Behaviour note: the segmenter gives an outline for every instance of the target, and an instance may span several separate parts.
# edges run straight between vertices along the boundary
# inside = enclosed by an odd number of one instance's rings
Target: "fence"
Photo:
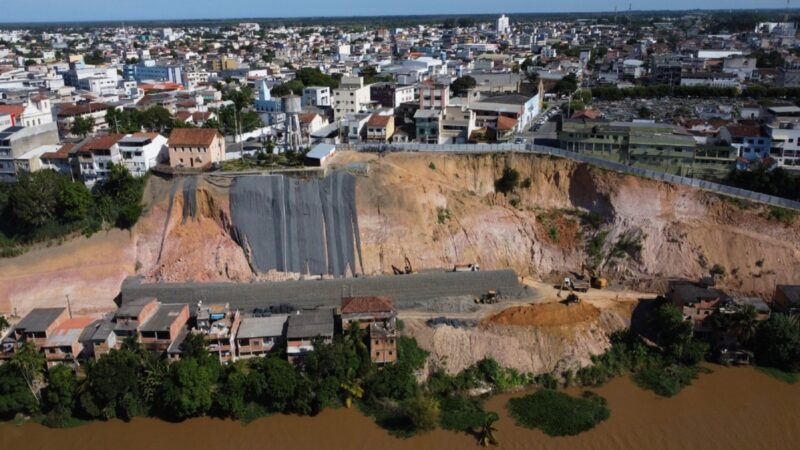
[[[695,178],[684,177],[631,166],[553,147],[529,144],[439,144],[403,143],[390,144],[358,144],[352,145],[344,144],[339,146],[338,150],[349,150],[367,152],[402,151],[417,152],[428,152],[470,154],[478,154],[512,152],[528,153],[565,158],[600,167],[604,169],[638,176],[670,183],[683,185],[728,196],[766,204],[778,207],[800,211],[800,202],[765,194],[755,192]]]

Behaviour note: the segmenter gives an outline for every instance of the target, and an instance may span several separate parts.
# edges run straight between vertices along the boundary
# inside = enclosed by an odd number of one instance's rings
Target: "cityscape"
[[[356,2],[334,16],[328,4],[279,5],[265,18],[256,3],[235,1],[216,17],[203,1],[181,14],[171,5],[116,9],[87,0],[66,12],[60,4],[38,15],[28,6],[0,6],[0,95],[0,443],[15,448],[100,449],[113,440],[121,448],[251,448],[269,440],[276,448],[598,448],[787,448],[799,437],[796,414],[800,366],[800,13],[790,2],[672,5],[707,9],[653,11],[662,5],[604,2],[548,6],[545,13],[520,2],[385,6]]]

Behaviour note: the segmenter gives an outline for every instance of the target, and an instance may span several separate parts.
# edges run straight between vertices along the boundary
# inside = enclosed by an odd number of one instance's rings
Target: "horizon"
[[[495,15],[576,14],[597,14],[661,12],[670,13],[697,11],[785,11],[787,5],[781,0],[764,0],[753,6],[753,0],[723,0],[707,7],[698,8],[694,2],[687,0],[674,0],[669,7],[651,0],[641,0],[637,3],[645,3],[629,10],[623,6],[634,2],[601,0],[564,0],[560,2],[561,8],[541,7],[530,9],[527,1],[509,0],[499,0],[500,5],[489,10],[482,8],[485,3],[471,0],[439,2],[432,5],[416,0],[408,0],[409,7],[396,7],[382,8],[363,0],[353,0],[347,14],[340,14],[341,7],[330,10],[331,6],[324,0],[301,0],[304,6],[294,7],[290,11],[288,6],[253,4],[253,0],[239,0],[231,7],[227,8],[230,14],[204,15],[172,11],[176,5],[165,8],[157,0],[143,0],[122,10],[116,6],[112,13],[99,11],[107,5],[99,0],[77,0],[82,4],[75,8],[75,2],[68,3],[69,9],[64,11],[66,4],[55,0],[43,0],[38,6],[17,3],[6,6],[4,18],[0,20],[0,25],[99,23],[128,21],[133,22],[263,20],[334,19],[384,17],[481,16]],[[203,5],[213,6],[214,0],[196,0],[197,9],[210,10]],[[164,15],[158,18],[150,14],[141,14],[141,10],[154,10],[156,5]],[[415,5],[420,7],[410,14],[408,8]],[[272,14],[262,9],[275,6]],[[307,14],[314,7],[314,14]],[[789,8],[796,13],[799,9]]]

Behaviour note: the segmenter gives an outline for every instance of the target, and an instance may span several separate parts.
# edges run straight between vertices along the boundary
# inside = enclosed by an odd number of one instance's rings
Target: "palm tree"
[[[345,394],[345,407],[350,408],[354,400],[362,398],[364,394],[364,390],[362,386],[361,387],[362,381],[359,379],[353,379],[341,383],[340,387],[344,390]]]
[[[757,313],[753,305],[747,304],[738,312],[732,317],[732,327],[737,333],[739,340],[742,345],[747,345],[755,335],[758,323],[757,318]]]
[[[486,414],[481,432],[481,436],[479,441],[481,446],[487,447],[490,445],[498,445],[499,443],[496,438],[495,434],[497,430],[493,425],[499,418],[498,414],[494,412],[490,412]]]

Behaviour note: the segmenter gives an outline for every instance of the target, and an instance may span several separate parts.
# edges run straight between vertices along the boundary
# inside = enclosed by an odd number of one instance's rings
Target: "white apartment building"
[[[333,104],[335,121],[343,118],[348,114],[356,113],[365,111],[369,109],[371,98],[369,85],[365,86],[363,77],[344,76],[341,81],[339,88],[334,90],[334,99]]]
[[[302,98],[302,106],[305,107],[313,106],[320,107],[327,107],[331,106],[331,91],[329,87],[325,86],[310,86],[304,88]]]
[[[778,121],[767,125],[767,131],[770,135],[772,142],[772,146],[770,150],[770,156],[776,160],[779,167],[789,170],[800,170],[800,123],[791,119],[790,121]]]
[[[496,28],[497,33],[502,34],[509,34],[510,30],[510,23],[509,18],[505,15],[501,15],[501,17],[497,19]]]
[[[97,182],[107,180],[114,165],[120,163],[122,158],[118,142],[125,136],[121,134],[110,134],[108,135],[87,139],[81,144],[76,153],[78,160],[79,172],[83,180],[87,185],[92,186]]]
[[[131,173],[133,175],[139,177],[144,175],[153,167],[163,160],[168,160],[168,139],[158,133],[133,133],[125,136],[117,142],[121,156],[122,162]]]

